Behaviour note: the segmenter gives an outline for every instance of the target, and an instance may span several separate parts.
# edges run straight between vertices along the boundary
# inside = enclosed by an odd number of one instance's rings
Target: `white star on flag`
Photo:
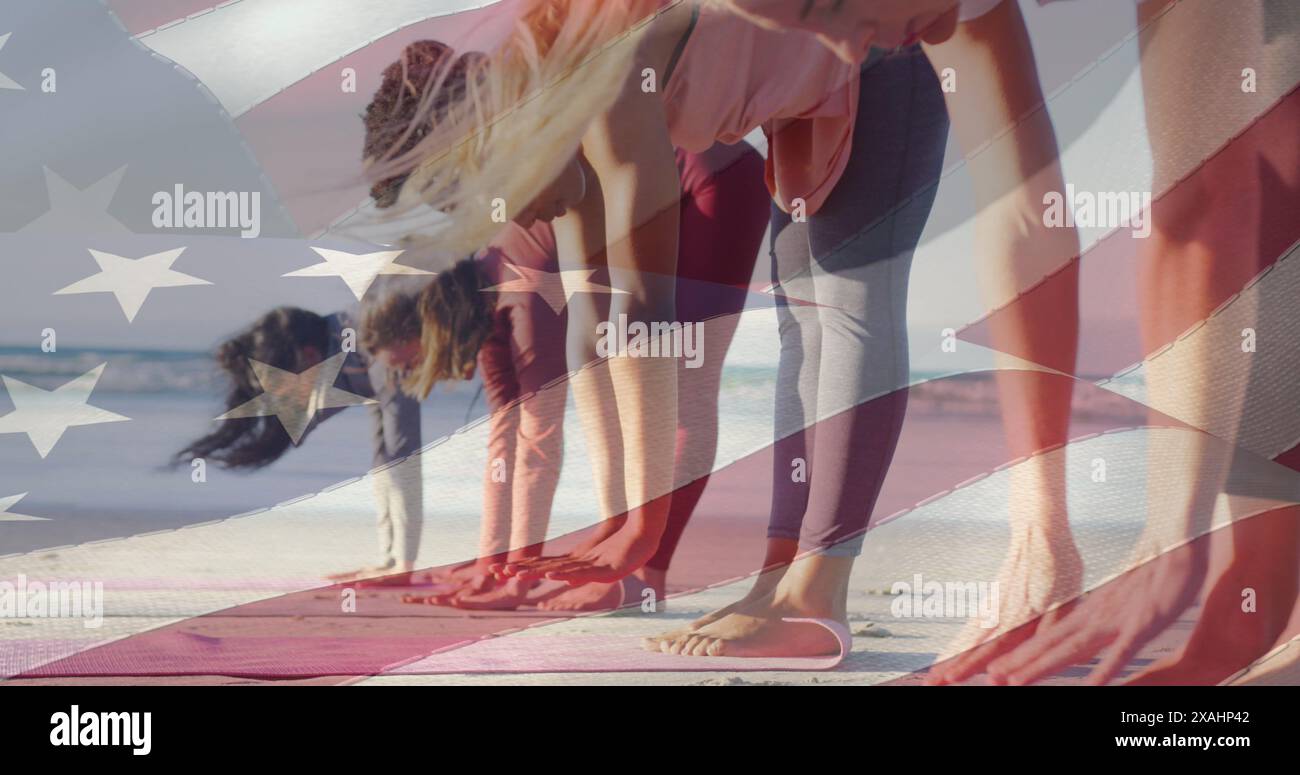
[[[126,165],[81,190],[47,167],[43,167],[50,208],[47,212],[23,226],[19,231],[53,234],[67,234],[71,232],[83,234],[132,234],[131,230],[107,211],[115,195],[126,170]]]
[[[580,269],[564,270],[552,272],[509,264],[504,265],[520,276],[517,280],[507,280],[499,285],[482,289],[483,292],[536,292],[558,315],[576,293],[595,293],[626,294],[626,291],[595,283],[590,280],[597,270]]]
[[[0,417],[0,434],[26,433],[43,460],[48,455],[69,427],[126,421],[130,418],[92,406],[87,403],[107,363],[105,363],[49,392],[6,375],[1,378],[16,409]]]
[[[19,90],[25,90],[22,86],[2,73],[0,73],[0,89]],[[6,33],[0,36],[0,50],[3,49],[9,38],[12,33]]]
[[[48,521],[44,518],[9,512],[9,509],[15,505],[25,497],[28,493],[22,493],[18,495],[0,498],[0,522],[37,521]]]
[[[323,262],[283,275],[283,277],[339,277],[346,283],[358,301],[362,300],[368,290],[379,275],[430,275],[435,273],[395,263],[396,258],[406,251],[386,251],[364,254],[353,254],[335,250],[313,247],[312,249],[323,258]]]
[[[264,393],[218,417],[215,421],[268,416],[276,416],[290,436],[294,444],[298,444],[317,412],[325,409],[377,403],[373,400],[333,387],[349,353],[340,353],[298,374],[287,371],[250,359],[250,364]]]
[[[133,322],[151,291],[156,288],[177,287],[199,285],[212,285],[208,281],[175,271],[170,268],[185,248],[172,250],[135,259],[95,250],[89,251],[101,268],[100,272],[56,291],[54,295],[66,295],[107,292],[114,294],[129,323]]]

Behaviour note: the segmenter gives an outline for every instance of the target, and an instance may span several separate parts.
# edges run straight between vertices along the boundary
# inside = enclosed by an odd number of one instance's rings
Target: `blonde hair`
[[[402,178],[401,189],[388,213],[394,220],[425,204],[451,216],[431,231],[410,234],[404,241],[410,246],[435,247],[445,255],[464,255],[484,247],[502,228],[492,217],[495,201],[504,201],[508,214],[524,208],[557,178],[578,149],[587,126],[613,103],[629,75],[646,28],[660,10],[686,0],[665,4],[660,0],[534,0],[528,4],[505,41],[484,56],[467,59],[446,55],[423,85],[415,118],[388,151],[367,159],[367,177],[374,182]],[[412,137],[420,137],[414,147],[408,147]]]
[[[362,344],[366,351],[372,354],[402,343],[416,340],[421,337],[420,321],[416,297],[413,293],[393,292],[367,308],[363,319],[361,336]]]
[[[440,273],[421,291],[415,305],[418,311],[422,356],[420,362],[403,380],[402,391],[421,399],[426,398],[436,384],[443,381],[469,378],[482,345],[494,330],[495,301],[483,291],[485,281],[478,259],[461,260],[450,270]]]

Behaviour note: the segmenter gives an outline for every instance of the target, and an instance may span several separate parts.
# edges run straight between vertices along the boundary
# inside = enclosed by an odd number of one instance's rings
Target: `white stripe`
[[[354,0],[241,0],[138,38],[140,42],[189,71],[206,85],[235,119],[255,106],[320,69],[386,35],[423,20],[493,5],[500,0],[385,0],[381,3],[359,3]]]
[[[1274,458],[1300,443],[1300,391],[1296,391],[1294,376],[1300,368],[1300,340],[1292,333],[1294,300],[1300,292],[1300,243],[1296,244],[1279,260],[1216,311],[1155,354],[1100,385],[1151,407],[1265,458]],[[1216,400],[1209,409],[1198,406],[1191,391],[1168,395],[1152,395],[1146,388],[1154,374],[1169,384],[1212,384]],[[1258,352],[1242,352],[1244,331],[1256,328]]]

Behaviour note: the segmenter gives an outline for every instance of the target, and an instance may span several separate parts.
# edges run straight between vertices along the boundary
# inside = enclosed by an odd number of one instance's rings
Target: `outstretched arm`
[[[1078,337],[1077,232],[1072,228],[1048,228],[1042,217],[1043,195],[1065,189],[1054,130],[1045,106],[1030,42],[1016,1],[1006,0],[985,15],[961,24],[950,40],[926,50],[944,86],[950,117],[974,185],[976,246],[981,295],[986,310],[1005,309],[990,321],[998,365],[1006,369],[1018,362],[1005,353],[1069,374],[1074,370]],[[1011,459],[1030,457],[1012,469],[1011,542],[999,581],[1004,590],[1001,627],[994,631],[971,629],[948,648],[950,654],[967,653],[933,670],[931,681],[959,681],[983,669],[987,662],[1012,645],[1004,633],[1075,597],[1081,590],[1082,566],[1067,520],[1064,456],[1037,454],[1067,442],[1072,386],[1069,380],[1025,380],[1021,371],[998,371],[1002,418]],[[1036,303],[1011,303],[1029,292],[1035,295]],[[972,649],[980,640],[1000,635],[994,643]],[[1057,275],[1051,284],[1034,287],[1048,275]],[[1051,320],[1040,319],[1050,309]]]
[[[626,88],[608,112],[596,120],[584,138],[580,162],[589,173],[587,196],[575,212],[555,223],[557,244],[565,268],[608,269],[610,285],[618,291],[610,296],[578,295],[570,307],[569,336],[572,383],[605,516],[622,517],[601,527],[595,543],[571,558],[526,572],[577,583],[615,581],[638,569],[654,554],[666,523],[672,480],[677,419],[676,364],[671,357],[645,357],[609,351],[611,327],[675,323],[675,289],[680,183],[660,96],[641,91],[639,78],[629,78]]]
[[[1106,651],[1089,680],[1103,684],[1117,676],[1143,647],[1177,621],[1195,600],[1208,571],[1210,531],[1238,447],[1249,448],[1240,425],[1254,364],[1236,336],[1182,335],[1213,316],[1226,299],[1245,288],[1262,268],[1242,246],[1241,234],[1252,246],[1262,207],[1259,150],[1246,143],[1222,143],[1242,132],[1245,113],[1221,108],[1239,104],[1243,95],[1236,80],[1213,78],[1221,61],[1296,61],[1261,50],[1262,5],[1224,2],[1148,3],[1139,6],[1141,61],[1146,120],[1152,146],[1156,202],[1148,214],[1152,232],[1140,251],[1140,322],[1145,353],[1146,399],[1156,425],[1170,416],[1204,432],[1185,435],[1175,456],[1160,453],[1163,445],[1148,442],[1146,525],[1135,545],[1128,572],[1093,593],[1047,639],[1039,638],[991,666],[1004,680],[1031,683]],[[1232,557],[1221,578],[1206,592],[1197,624],[1178,658],[1187,661],[1158,680],[1185,683],[1217,682],[1267,649],[1284,625],[1295,599],[1295,532],[1284,518],[1258,516],[1233,522]],[[1247,586],[1273,602],[1269,611],[1242,617],[1241,594]],[[1232,305],[1261,323],[1248,292]],[[1284,169],[1297,169],[1291,156]],[[1220,163],[1203,163],[1213,155]]]

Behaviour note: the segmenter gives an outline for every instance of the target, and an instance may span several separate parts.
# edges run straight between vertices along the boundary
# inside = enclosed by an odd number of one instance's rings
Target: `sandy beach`
[[[97,581],[104,585],[104,624],[91,630],[76,618],[0,619],[0,672],[15,683],[171,683],[626,684],[734,685],[763,683],[866,684],[910,681],[950,646],[967,617],[899,616],[891,609],[893,585],[917,578],[964,583],[996,582],[1008,539],[1008,515],[1013,507],[1008,486],[1015,464],[972,477],[939,494],[925,484],[986,464],[989,441],[1001,432],[979,390],[954,391],[948,386],[943,401],[917,400],[908,418],[916,428],[899,449],[897,487],[886,486],[885,501],[908,504],[871,529],[851,577],[848,606],[854,649],[835,670],[754,670],[698,658],[665,657],[642,652],[639,639],[680,626],[744,595],[747,569],[755,567],[766,521],[767,491],[756,492],[749,468],[770,466],[759,451],[726,450],[675,561],[683,571],[670,573],[668,599],[653,614],[635,608],[601,615],[559,617],[532,612],[484,613],[402,604],[403,589],[356,589],[354,611],[340,605],[345,588],[324,586],[323,575],[367,561],[374,542],[367,482],[355,482],[260,513],[202,525],[0,558],[0,579]],[[1127,570],[1132,543],[1142,526],[1146,494],[1142,472],[1149,459],[1179,459],[1195,434],[1176,428],[1135,428],[1095,435],[1083,421],[1079,441],[1069,447],[1072,519],[1089,589]],[[1220,498],[1217,526],[1295,499],[1292,473],[1263,459],[1241,469],[1256,496]],[[477,527],[473,510],[450,514],[443,506],[425,535],[421,566],[440,565],[471,558]],[[468,450],[481,449],[480,426],[427,451],[423,464],[455,465]],[[1143,652],[1134,668],[1170,653],[1196,620],[1194,608]],[[1107,458],[1113,473],[1109,487],[1087,489],[1091,460]],[[1134,418],[1099,413],[1094,427],[1122,426]],[[586,525],[560,516],[550,534],[562,535]],[[1069,683],[1087,673],[1080,667],[1055,679]]]

